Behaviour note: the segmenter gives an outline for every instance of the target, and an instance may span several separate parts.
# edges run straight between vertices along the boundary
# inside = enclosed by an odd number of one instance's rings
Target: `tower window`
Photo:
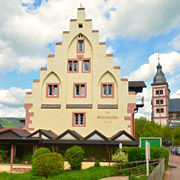
[[[162,95],[163,94],[163,90],[160,90],[160,94]]]

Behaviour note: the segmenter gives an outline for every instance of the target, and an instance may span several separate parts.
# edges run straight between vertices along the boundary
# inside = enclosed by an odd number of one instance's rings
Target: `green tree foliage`
[[[42,147],[40,148],[34,152],[33,156],[32,157],[32,161],[33,161],[39,156],[47,153],[51,153],[51,152],[48,148]]]
[[[138,141],[140,137],[162,137],[163,143],[163,145],[168,146],[173,144],[173,136],[174,138],[174,142],[175,146],[176,146],[180,145],[180,127],[174,130],[167,126],[162,127],[162,126],[158,124],[153,121],[146,120],[148,119],[144,117],[140,117],[139,119],[135,119],[135,137]]]
[[[32,169],[33,174],[39,176],[43,176],[47,178],[48,178],[49,175],[55,175],[64,170],[64,160],[61,154],[55,153],[48,153],[41,155],[37,157],[33,160]]]
[[[67,160],[71,166],[72,171],[73,170],[77,170],[81,169],[81,163],[84,157],[84,153],[83,149],[79,146],[74,146],[68,149],[67,150],[65,154],[65,156]]]

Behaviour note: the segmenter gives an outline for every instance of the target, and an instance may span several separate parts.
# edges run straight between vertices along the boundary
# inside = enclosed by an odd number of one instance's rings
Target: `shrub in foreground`
[[[135,147],[123,147],[123,151],[127,153],[128,155],[128,160],[131,161],[138,161],[145,160],[145,148]],[[156,147],[152,147],[151,149],[150,147],[150,155],[151,159],[158,159],[162,157],[166,158],[165,159],[165,165],[166,169],[168,167],[169,157],[169,150],[165,148]],[[119,152],[119,149],[117,149],[117,152]]]
[[[55,175],[62,171],[63,171],[64,167],[64,160],[61,154],[55,153],[47,153],[38,157],[33,160],[32,169],[33,174],[39,176],[45,176],[46,178],[50,175]]]
[[[48,153],[52,153],[51,152],[48,148],[42,147],[38,149],[37,149],[34,153],[32,157],[32,161],[36,160],[34,159],[41,155]]]
[[[84,157],[84,153],[83,149],[79,146],[74,146],[66,150],[65,156],[70,165],[72,170],[77,170],[81,169],[81,163]]]

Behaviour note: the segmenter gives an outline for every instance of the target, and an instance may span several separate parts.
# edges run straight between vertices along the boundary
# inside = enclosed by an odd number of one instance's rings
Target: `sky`
[[[25,92],[31,91],[33,79],[39,79],[40,67],[46,67],[48,54],[54,54],[55,42],[62,42],[62,32],[69,30],[70,19],[77,19],[77,8],[79,8],[81,3],[86,12],[86,18],[92,20],[94,30],[99,30],[100,36],[100,41],[106,41],[106,54],[113,53],[114,57],[114,65],[121,66],[121,78],[128,78],[128,80],[144,80],[147,86],[141,95],[145,97],[145,106],[136,113],[136,118],[144,116],[151,120],[151,83],[156,72],[156,68],[158,61],[158,50],[161,64],[171,91],[171,98],[180,98],[180,13],[179,9],[180,5],[180,0],[153,0],[149,1],[145,0],[75,0],[0,0],[0,117],[25,117],[24,100]]]

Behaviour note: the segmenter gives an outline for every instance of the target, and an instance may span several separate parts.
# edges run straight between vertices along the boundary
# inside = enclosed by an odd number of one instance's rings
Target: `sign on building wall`
[[[145,148],[145,144],[147,140],[150,144],[150,147],[162,147],[162,138],[158,137],[140,137],[140,146],[141,148]]]

